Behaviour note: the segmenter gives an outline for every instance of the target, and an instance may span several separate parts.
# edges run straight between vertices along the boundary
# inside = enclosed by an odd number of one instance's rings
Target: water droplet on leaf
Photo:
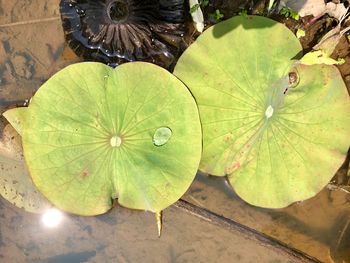
[[[162,146],[166,144],[169,140],[172,135],[172,132],[170,128],[166,127],[159,127],[155,132],[153,138],[153,142],[155,146]]]

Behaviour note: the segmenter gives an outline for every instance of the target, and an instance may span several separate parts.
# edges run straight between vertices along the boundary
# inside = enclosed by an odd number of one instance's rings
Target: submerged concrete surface
[[[341,263],[350,262],[350,195],[340,189],[332,190],[326,188],[313,198],[308,200],[296,203],[284,209],[267,209],[254,207],[246,203],[237,196],[224,178],[210,176],[199,174],[183,199],[196,205],[202,207],[231,220],[244,225],[279,241],[290,247],[297,249],[323,262],[337,262]]]
[[[44,1],[40,0],[27,1],[23,0],[15,1],[10,1],[0,0],[0,109],[16,105],[21,105],[25,100],[30,98],[37,89],[52,75],[60,69],[72,62],[77,61],[72,55],[69,60],[64,57],[65,53],[63,52],[65,47],[63,31],[59,14],[58,0],[48,0]]]
[[[262,209],[250,206],[238,198],[226,183],[224,179],[198,175],[196,180],[183,199],[189,203],[179,202],[164,212],[163,233],[161,238],[157,237],[155,218],[153,214],[116,207],[108,214],[95,217],[81,217],[65,215],[61,225],[56,228],[45,228],[42,224],[40,216],[27,213],[11,205],[4,200],[0,201],[0,262],[307,262],[314,261],[301,254],[306,254],[322,262],[350,262],[350,195],[339,190],[333,191],[326,189],[314,198],[280,210]],[[79,60],[66,49],[58,8],[59,0],[16,0],[12,1],[0,0],[0,110],[22,104],[53,74],[63,67]],[[222,1],[226,6],[228,1]]]
[[[109,214],[93,217],[81,217],[65,215],[60,225],[55,228],[47,228],[42,224],[41,216],[29,214],[2,201],[0,207],[0,231],[1,235],[0,242],[0,262],[310,262],[287,254],[283,251],[272,246],[265,245],[234,230],[229,230],[190,213],[183,209],[174,206],[164,211],[164,228],[161,238],[158,238],[154,214],[129,210],[121,207],[115,207]]]

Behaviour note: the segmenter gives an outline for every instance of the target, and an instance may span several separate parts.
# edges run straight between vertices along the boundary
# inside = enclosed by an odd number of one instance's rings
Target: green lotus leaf
[[[29,105],[23,129],[23,144],[25,156],[33,181],[43,194],[56,206],[66,211],[82,215],[94,215],[103,213],[110,209],[114,198],[118,198],[118,202],[125,207],[158,212],[175,202],[183,195],[193,180],[197,170],[201,154],[201,131],[198,110],[194,100],[187,88],[176,78],[165,70],[152,64],[138,62],[124,64],[114,69],[99,63],[82,63],[69,66],[55,75],[39,89]],[[153,141],[154,134],[160,127],[168,127],[172,132],[171,138],[161,146],[156,146]]]
[[[38,190],[34,185],[31,179],[24,161],[21,142],[21,138],[11,125],[7,125],[3,130],[0,142],[0,165],[1,169],[0,178],[0,195],[16,206],[29,212],[38,213],[42,213],[52,206],[42,194]]]
[[[173,73],[189,87],[197,102],[201,118],[203,131],[203,154],[199,170],[218,176],[229,175],[229,181],[237,193],[246,201],[257,206],[276,208],[284,207],[295,201],[302,200],[312,197],[326,185],[344,160],[350,141],[350,107],[349,98],[343,80],[335,67],[323,65],[305,66],[295,62],[302,50],[298,40],[284,25],[263,17],[247,16],[249,17],[235,17],[212,27],[203,33],[194,44],[188,48],[180,59]]]

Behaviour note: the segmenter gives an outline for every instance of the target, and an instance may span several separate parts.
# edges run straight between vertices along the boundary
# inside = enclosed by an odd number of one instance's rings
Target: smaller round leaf
[[[293,202],[310,198],[320,191],[330,180],[343,162],[350,143],[350,101],[345,85],[337,69],[333,66],[320,65],[308,66],[298,64],[295,60],[299,57],[302,50],[300,43],[293,33],[282,24],[267,18],[255,16],[240,17],[227,20],[208,29],[184,53],[176,66],[174,73],[188,86],[195,98],[199,108],[203,130],[203,153],[200,169],[210,174],[221,176],[228,175],[231,184],[240,197],[251,204],[258,206],[274,208],[285,207]]]

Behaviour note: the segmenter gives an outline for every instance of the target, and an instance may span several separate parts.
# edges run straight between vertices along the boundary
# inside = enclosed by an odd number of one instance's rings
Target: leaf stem
[[[160,212],[156,212],[156,219],[158,231],[158,235],[159,237],[161,236],[162,226],[162,211],[158,211]]]

